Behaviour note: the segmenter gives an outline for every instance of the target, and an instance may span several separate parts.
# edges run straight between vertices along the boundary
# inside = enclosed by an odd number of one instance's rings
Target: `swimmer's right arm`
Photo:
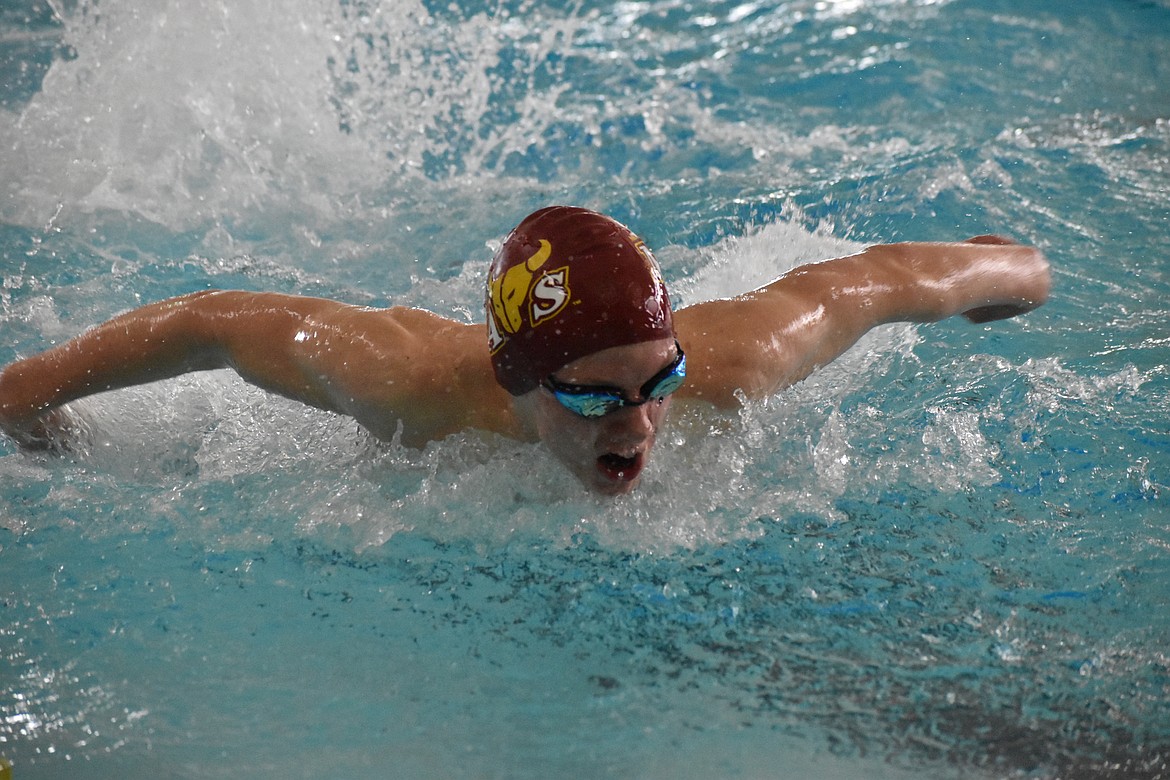
[[[59,407],[87,395],[165,379],[192,371],[230,367],[253,385],[322,409],[351,415],[377,435],[390,438],[401,422],[411,435],[425,439],[443,433],[437,429],[467,421],[455,420],[465,398],[431,392],[444,378],[434,367],[446,365],[447,376],[460,358],[454,351],[474,351],[465,326],[425,312],[407,309],[375,310],[312,297],[233,291],[203,291],[145,306],[118,316],[53,349],[16,362],[0,371],[0,429],[26,447],[45,446],[66,420]]]
[[[58,428],[67,427],[67,417],[60,408],[63,404],[91,394],[170,377],[192,370],[215,367],[214,351],[190,332],[198,316],[195,312],[211,293],[197,293],[133,310],[95,327],[62,345],[13,363],[0,372],[0,429],[25,446],[46,446]]]

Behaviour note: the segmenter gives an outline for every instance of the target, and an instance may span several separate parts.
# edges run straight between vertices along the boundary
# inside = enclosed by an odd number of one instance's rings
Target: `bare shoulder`
[[[739,405],[741,398],[763,398],[806,377],[825,360],[822,343],[840,318],[838,301],[841,290],[849,288],[849,274],[841,258],[795,268],[765,286],[732,297],[698,303],[676,312],[675,321],[680,341],[688,355],[688,381],[683,393],[724,408]]]
[[[469,427],[511,434],[515,427],[509,396],[494,381],[483,326],[459,322],[427,311],[406,307],[387,308],[343,307],[308,315],[298,348],[305,367],[325,378],[334,404],[381,438],[392,438],[401,426],[403,442],[417,445]]]
[[[464,323],[424,310],[408,307],[373,308],[324,299],[266,293],[228,293],[225,300],[208,303],[234,313],[231,319],[244,324],[234,335],[233,367],[253,383],[320,407],[350,415],[379,438],[390,439],[400,434],[404,444],[419,445],[469,427],[511,433],[515,427],[509,398],[493,379],[484,326]]]
[[[776,313],[782,310],[774,299],[765,303],[750,293],[735,298],[713,300],[690,306],[675,313],[675,325],[679,340],[687,354],[688,368],[687,382],[679,392],[680,396],[695,398],[725,408],[737,406],[741,396],[762,397],[798,380],[808,373],[803,370],[805,351],[793,339],[800,317],[795,307],[787,309],[792,316],[786,327]],[[795,305],[802,302],[794,297],[791,302]]]

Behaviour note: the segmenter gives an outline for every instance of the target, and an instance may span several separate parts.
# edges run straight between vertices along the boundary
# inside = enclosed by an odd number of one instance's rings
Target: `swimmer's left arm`
[[[1050,275],[1047,261],[1039,251],[995,236],[981,236],[962,243],[903,243],[871,247],[855,255],[799,267],[766,286],[733,299],[703,303],[677,312],[676,326],[693,370],[689,393],[725,406],[734,402],[736,389],[751,397],[762,397],[797,381],[836,358],[874,326],[897,321],[930,322],[961,314],[976,323],[1018,315],[1041,305],[1049,297]]]

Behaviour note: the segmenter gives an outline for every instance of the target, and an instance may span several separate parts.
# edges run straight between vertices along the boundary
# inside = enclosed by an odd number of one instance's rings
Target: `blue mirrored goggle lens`
[[[619,396],[613,394],[594,392],[575,394],[554,390],[554,395],[561,404],[572,412],[585,417],[598,417],[603,416],[619,408],[624,405],[624,400]]]
[[[550,380],[546,380],[546,386],[563,406],[580,416],[589,417],[601,417],[625,406],[638,406],[653,400],[659,400],[679,389],[685,383],[686,367],[686,358],[680,347],[676,345],[678,356],[674,362],[657,375],[651,378],[641,390],[642,401],[629,401],[617,392],[605,390],[592,390],[563,385]]]
[[[669,373],[663,377],[647,391],[643,389],[643,397],[649,399],[662,398],[673,393],[685,383],[686,369],[686,358],[680,349],[678,360]]]

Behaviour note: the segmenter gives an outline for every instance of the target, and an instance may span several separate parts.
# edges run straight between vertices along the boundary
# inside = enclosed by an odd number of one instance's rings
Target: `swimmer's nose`
[[[609,424],[611,437],[625,444],[635,445],[641,443],[654,434],[656,428],[654,418],[654,411],[656,407],[656,402],[652,401],[645,404],[624,407],[609,414],[605,418]]]

